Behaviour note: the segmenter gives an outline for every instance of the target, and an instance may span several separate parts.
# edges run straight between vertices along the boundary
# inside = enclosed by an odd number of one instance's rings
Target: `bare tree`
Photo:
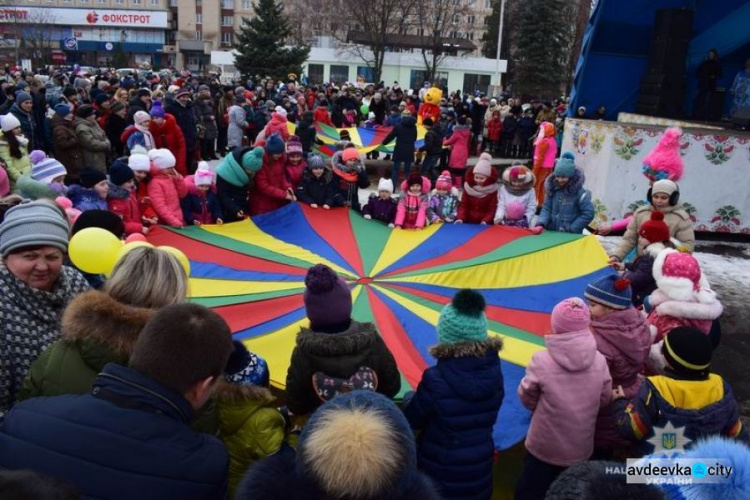
[[[53,27],[55,18],[51,11],[44,9],[31,10],[12,6],[3,6],[4,15],[6,19],[12,20],[6,32],[13,36],[13,45],[15,62],[19,64],[22,59],[31,59],[33,67],[38,67],[51,59],[53,40]]]
[[[464,27],[463,21],[472,11],[468,5],[461,0],[423,0],[416,2],[414,18],[416,22],[416,31],[422,38],[422,45],[421,50],[427,74],[426,79],[432,81],[444,59],[450,55],[456,55],[456,47],[451,45],[449,35],[460,27]]]

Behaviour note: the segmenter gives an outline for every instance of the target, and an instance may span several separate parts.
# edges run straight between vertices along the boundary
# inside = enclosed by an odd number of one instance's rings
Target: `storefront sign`
[[[19,7],[9,6],[0,8],[0,23],[25,23],[76,26],[94,26],[101,27],[112,26],[136,28],[141,27],[168,28],[167,11],[138,11],[134,10],[84,9],[49,8]]]

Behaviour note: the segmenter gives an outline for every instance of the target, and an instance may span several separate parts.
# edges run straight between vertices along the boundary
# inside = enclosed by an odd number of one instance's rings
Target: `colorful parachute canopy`
[[[608,273],[606,256],[595,238],[548,232],[535,236],[522,229],[473,225],[433,225],[421,231],[394,230],[346,209],[322,210],[294,203],[276,211],[241,222],[216,226],[191,227],[184,229],[156,228],[148,237],[155,245],[172,245],[184,251],[191,261],[190,293],[192,300],[214,309],[225,318],[237,338],[243,339],[249,348],[268,359],[272,384],[283,389],[290,358],[300,326],[307,324],[303,302],[304,280],[308,268],[317,263],[326,263],[352,284],[354,319],[374,322],[396,359],[402,375],[404,391],[416,388],[425,368],[434,363],[427,349],[437,343],[436,325],[442,308],[460,288],[477,288],[486,297],[490,334],[503,337],[502,366],[505,378],[505,397],[494,433],[497,448],[504,449],[524,438],[530,416],[517,399],[516,390],[532,355],[544,347],[543,336],[548,332],[549,314],[556,303],[569,296],[582,296],[586,283]]]
[[[340,140],[340,132],[345,129],[351,138],[351,142],[356,146],[360,153],[368,153],[375,150],[381,151],[389,154],[393,152],[396,140],[386,145],[381,144],[391,131],[393,127],[379,127],[375,129],[370,129],[362,127],[358,127],[342,128],[338,129],[321,123],[316,123],[317,137],[325,144],[317,148],[320,153],[330,156],[335,152],[335,146]],[[417,128],[417,140],[415,143],[415,149],[423,146],[426,129],[420,125]]]

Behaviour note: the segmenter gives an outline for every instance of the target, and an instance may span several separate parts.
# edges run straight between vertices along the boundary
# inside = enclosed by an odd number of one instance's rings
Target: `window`
[[[132,5],[141,5],[142,1],[140,0],[132,0]]]
[[[465,75],[464,73],[463,90],[464,93],[470,94],[477,90],[481,91],[486,93],[490,84],[491,75],[483,75],[466,73]]]
[[[307,68],[308,78],[309,83],[322,84],[324,80],[324,64],[308,64]]]
[[[492,9],[491,0],[485,0],[484,4],[484,8],[487,9]]]
[[[151,5],[154,6],[159,6],[161,2],[160,0],[151,0]]]
[[[363,77],[365,82],[373,82],[374,79],[373,74],[372,68],[371,68],[367,66],[358,66],[357,69],[357,76],[361,76]]]
[[[222,32],[221,35],[221,41],[222,45],[224,45],[231,46],[233,42],[233,33],[231,32]]]
[[[71,3],[71,0],[62,0],[64,4],[65,3]]]
[[[202,31],[196,31],[195,34],[195,40],[200,41],[202,40]]]
[[[458,24],[460,21],[460,16],[458,14],[454,14],[452,22],[454,23],[452,24]]]
[[[177,38],[177,32],[175,31],[170,31],[169,34],[169,41],[171,42],[175,42]]]
[[[195,14],[196,24],[202,24],[202,13],[197,13]]]
[[[458,38],[458,33],[454,30],[452,30],[449,34],[449,38]]]
[[[473,26],[475,22],[475,17],[474,15],[470,15],[467,17],[467,21],[468,25]]]
[[[422,89],[423,84],[426,80],[426,70],[411,70],[410,79],[410,88],[415,89]]]
[[[79,0],[79,3],[82,4],[88,4],[89,2],[89,0]]]
[[[221,0],[221,5],[222,9],[234,10],[234,0]]]
[[[471,33],[467,33],[467,35],[468,39],[473,41],[475,37],[474,32],[469,32]]]
[[[178,5],[178,0],[170,0],[170,7],[177,7]]]
[[[120,5],[124,4],[124,0],[114,0],[115,2],[115,4]]]
[[[245,10],[249,10],[252,8],[251,4],[251,0],[242,0],[242,9]]]
[[[331,69],[330,80],[335,83],[343,83],[349,81],[349,66],[343,65],[331,65]]]
[[[108,3],[107,0],[98,0],[98,3],[101,4],[106,4]]]
[[[234,25],[234,17],[232,16],[222,16],[221,26],[230,27]]]

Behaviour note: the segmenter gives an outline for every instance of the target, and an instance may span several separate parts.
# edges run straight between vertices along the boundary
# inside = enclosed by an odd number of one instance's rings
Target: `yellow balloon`
[[[70,259],[77,268],[85,272],[95,274],[102,274],[109,273],[113,268],[123,244],[121,240],[105,229],[93,227],[81,230],[72,237],[69,243],[68,250]]]
[[[187,256],[180,250],[174,247],[170,246],[158,246],[157,249],[165,251],[171,254],[176,257],[184,269],[187,276],[191,275],[190,274],[190,262]]]

